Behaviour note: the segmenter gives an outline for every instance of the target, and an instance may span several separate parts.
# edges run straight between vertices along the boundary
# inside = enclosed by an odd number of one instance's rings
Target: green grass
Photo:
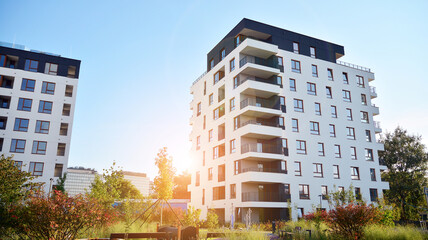
[[[116,224],[102,228],[98,229],[91,229],[85,232],[79,233],[78,238],[109,238],[111,233],[122,233],[126,232],[126,224],[123,222],[118,222]],[[139,226],[143,223],[140,221],[136,221],[129,229],[128,233],[135,232],[133,233],[144,232],[156,232],[156,223],[146,223],[141,227]]]
[[[426,231],[425,233],[418,229],[411,226],[403,226],[387,227],[376,225],[372,225],[374,226],[367,227],[365,231],[365,239],[370,240],[380,239],[381,240],[421,240],[428,239],[428,234]]]

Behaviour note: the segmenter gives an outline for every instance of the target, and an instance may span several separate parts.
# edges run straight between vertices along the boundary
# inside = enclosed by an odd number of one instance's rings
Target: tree
[[[57,185],[54,185],[54,190],[60,191],[63,193],[65,193],[65,184],[67,173],[63,173],[65,174],[63,176],[58,178],[57,183]],[[56,191],[54,191],[55,194]]]
[[[30,173],[20,170],[16,165],[15,161],[10,157],[6,157],[2,154],[0,157],[0,224],[0,238],[4,234],[8,234],[11,229],[11,227],[15,225],[15,220],[14,215],[10,212],[16,204],[18,204],[23,200],[28,197],[30,191],[27,190],[39,185],[30,181],[34,178]]]
[[[191,175],[189,172],[185,171],[183,172],[177,176],[174,177],[174,181],[175,187],[173,191],[173,198],[176,199],[190,199],[190,193],[187,188],[188,186],[191,182]]]
[[[387,133],[383,141],[385,150],[379,154],[389,170],[383,174],[384,179],[390,183],[390,189],[386,192],[385,196],[388,202],[397,204],[401,212],[401,220],[405,221],[418,219],[418,207],[425,207],[423,188],[427,184],[427,180],[425,176],[427,169],[428,159],[428,155],[425,151],[425,147],[421,142],[421,136],[409,135],[405,129],[398,127],[391,133]]]

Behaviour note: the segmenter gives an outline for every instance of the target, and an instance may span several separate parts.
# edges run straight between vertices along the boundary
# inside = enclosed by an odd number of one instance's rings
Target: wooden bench
[[[129,239],[134,239],[143,238],[150,239],[148,238],[163,239],[172,239],[172,234],[164,232],[153,232],[151,233],[112,233],[110,236],[110,240]]]

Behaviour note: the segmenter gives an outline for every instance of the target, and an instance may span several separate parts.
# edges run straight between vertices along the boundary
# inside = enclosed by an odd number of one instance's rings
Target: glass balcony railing
[[[292,198],[290,194],[275,192],[266,192],[262,191],[260,192],[243,192],[242,195],[242,201],[245,202],[251,201],[260,202],[284,202]]]
[[[240,61],[240,67],[242,67],[248,63],[251,63],[268,67],[275,68],[281,70],[282,65],[281,67],[278,63],[278,60],[276,56],[273,56],[267,59],[259,58],[261,57],[249,56],[244,56]]]
[[[240,79],[236,87],[242,84],[247,81],[254,81],[261,82],[265,83],[272,84],[280,86],[282,84],[277,82],[277,78],[278,77],[274,76],[268,79],[252,76],[251,76],[244,78],[240,77]]]
[[[266,99],[258,98],[247,98],[240,102],[240,108],[242,109],[248,106],[252,106],[268,108],[280,110],[280,106],[274,106],[276,105],[274,101]]]
[[[279,145],[270,144],[256,143],[247,143],[249,144],[245,144],[241,145],[241,154],[247,153],[250,152],[266,153],[277,154],[283,154],[283,147]]]
[[[254,167],[250,168],[244,168],[242,169],[242,173],[249,172],[259,172],[276,173],[281,173],[286,174],[288,173],[287,170],[283,170],[279,168],[261,168]]]

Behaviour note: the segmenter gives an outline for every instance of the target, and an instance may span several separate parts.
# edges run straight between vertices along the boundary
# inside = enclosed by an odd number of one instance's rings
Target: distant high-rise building
[[[80,60],[65,58],[59,55],[27,49],[23,46],[14,44],[0,43],[0,152],[6,156],[14,155],[14,159],[18,167],[25,171],[31,172],[33,176],[38,177],[33,181],[44,183],[44,190],[48,193],[50,186],[54,185],[67,167],[69,153],[80,64]]]
[[[377,97],[376,89],[369,84],[374,80],[374,74],[370,69],[339,61],[344,54],[344,48],[339,45],[247,19],[242,19],[207,55],[207,71],[192,84],[191,91],[193,98],[189,106],[193,112],[190,122],[192,129],[190,136],[195,169],[189,187],[191,194],[191,205],[202,210],[201,216],[205,217],[208,209],[213,209],[222,221],[230,221],[233,215],[235,221],[244,221],[249,215],[253,222],[283,219],[295,219],[312,210],[314,206],[318,208],[328,208],[326,197],[329,191],[343,191],[353,186],[356,196],[370,202],[375,202],[390,185],[382,180],[381,173],[387,169],[379,160],[377,153],[385,148],[375,137],[382,129],[374,119],[380,109],[371,102]]]
[[[70,196],[74,196],[80,194],[85,194],[86,192],[90,192],[92,183],[93,183],[98,172],[93,169],[88,169],[81,167],[76,167],[74,168],[68,168],[67,170],[67,174],[65,184],[65,190]]]
[[[133,172],[127,171],[123,171],[124,179],[128,180],[139,190],[142,195],[146,197],[149,196],[150,188],[150,181],[146,174],[144,173]]]

